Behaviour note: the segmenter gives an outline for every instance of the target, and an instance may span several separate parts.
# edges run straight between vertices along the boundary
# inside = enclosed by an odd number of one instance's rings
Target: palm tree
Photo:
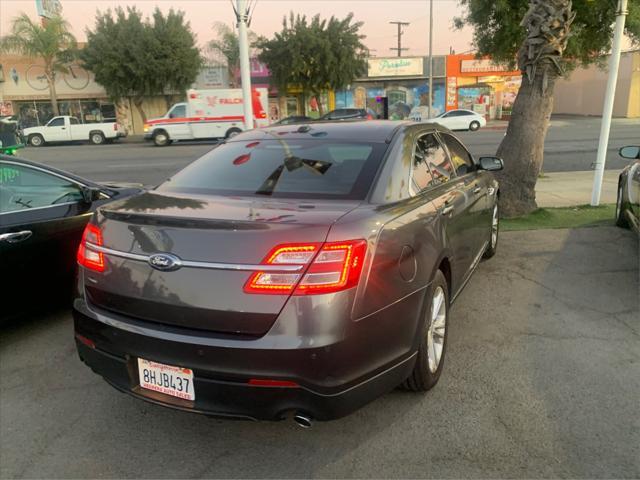
[[[235,83],[234,75],[239,68],[239,41],[237,32],[226,24],[221,22],[215,22],[213,27],[216,33],[217,37],[209,42],[207,46],[210,53],[213,57],[212,60],[216,63],[221,63],[226,64],[229,77],[229,81],[233,86]],[[259,37],[253,32],[249,30],[248,34],[249,46],[253,49]]]
[[[50,98],[54,115],[59,115],[55,85],[56,75],[60,73],[68,73],[67,67],[77,46],[76,39],[69,30],[69,23],[60,17],[47,19],[42,25],[31,20],[27,14],[23,13],[12,20],[10,34],[0,38],[0,52],[18,54],[33,58],[41,59],[44,63],[44,70],[50,93]]]
[[[543,163],[544,141],[553,107],[553,91],[556,80],[564,74],[563,57],[571,32],[571,26],[576,16],[571,0],[529,0],[529,9],[523,19],[521,25],[527,33],[518,53],[518,65],[523,74],[523,80],[514,104],[507,132],[498,149],[497,155],[505,159],[508,168],[500,175],[502,215],[508,216],[519,216],[533,211],[537,206],[535,200],[535,185]]]

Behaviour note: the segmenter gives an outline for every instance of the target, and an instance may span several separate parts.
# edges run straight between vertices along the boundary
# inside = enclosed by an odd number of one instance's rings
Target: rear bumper
[[[74,320],[78,353],[83,362],[113,386],[123,392],[151,402],[182,410],[224,417],[234,417],[258,420],[276,420],[284,418],[294,412],[299,412],[318,420],[330,420],[349,414],[379,396],[395,388],[411,373],[415,360],[414,354],[406,354],[352,381],[341,383],[340,379],[330,378],[325,382],[318,382],[316,372],[324,370],[323,359],[334,361],[353,351],[348,341],[316,348],[252,348],[252,340],[246,340],[247,348],[237,348],[238,339],[231,339],[227,348],[218,336],[213,345],[208,336],[193,337],[170,335],[163,336],[163,331],[152,337],[144,333],[148,323],[128,320],[125,329],[120,317],[100,311],[99,316],[87,308],[83,300],[76,300],[74,307]],[[195,401],[191,402],[142,389],[139,385],[137,363],[138,357],[166,364],[190,368],[194,371]],[[251,378],[295,381],[300,387],[268,387],[248,385]],[[93,342],[92,346],[78,340],[78,335]],[[390,352],[379,352],[384,358]],[[359,358],[353,358],[353,363],[359,363]]]

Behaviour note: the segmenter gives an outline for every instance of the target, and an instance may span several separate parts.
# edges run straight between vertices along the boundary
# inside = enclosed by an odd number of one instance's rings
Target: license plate
[[[167,365],[139,358],[138,359],[139,382],[142,388],[158,392],[179,398],[189,400],[195,400],[195,394],[193,382],[193,373],[191,369]]]

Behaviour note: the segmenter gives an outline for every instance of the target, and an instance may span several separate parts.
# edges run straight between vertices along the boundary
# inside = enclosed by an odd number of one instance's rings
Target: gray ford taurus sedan
[[[412,391],[427,391],[436,384],[443,368],[447,342],[449,307],[472,274],[481,258],[495,255],[498,237],[498,184],[488,170],[502,169],[501,159],[483,156],[476,162],[456,137],[438,125],[403,122],[372,121],[283,126],[245,132],[222,144],[151,191],[100,207],[87,227],[78,253],[79,273],[74,308],[76,345],[81,359],[117,389],[146,400],[184,410],[222,416],[267,419],[293,417],[300,425],[343,416],[400,385]]]

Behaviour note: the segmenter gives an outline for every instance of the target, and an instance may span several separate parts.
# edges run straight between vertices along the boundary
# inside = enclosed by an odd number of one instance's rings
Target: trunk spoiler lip
[[[194,261],[179,259],[179,267],[192,268],[199,268],[219,270],[250,271],[290,272],[297,272],[303,269],[303,265],[278,265],[246,264]],[[151,255],[138,254],[120,251],[86,242],[86,246],[91,249],[105,254],[136,261],[148,263]],[[155,252],[158,253],[166,253],[164,252]]]

